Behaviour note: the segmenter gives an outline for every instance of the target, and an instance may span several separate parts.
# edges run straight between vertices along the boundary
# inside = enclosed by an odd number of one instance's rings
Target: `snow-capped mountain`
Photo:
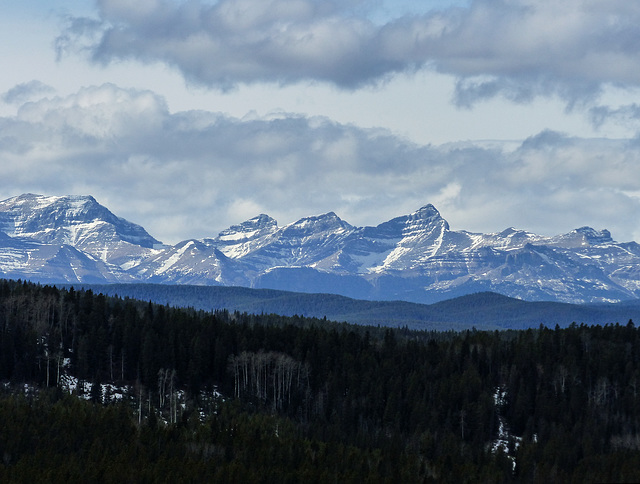
[[[130,282],[135,280],[125,271],[158,252],[152,247],[162,245],[141,227],[116,216],[90,196],[74,196],[52,197],[28,194],[0,201],[0,227],[2,250],[0,269],[5,277],[27,277],[35,279],[92,282]],[[11,263],[3,263],[7,258]]]
[[[491,235],[452,230],[434,206],[428,204],[411,214],[398,217],[374,227],[355,227],[342,220],[333,212],[311,217],[280,227],[274,219],[263,214],[220,232],[216,237],[184,241],[172,246],[163,246],[141,227],[116,216],[91,197],[49,197],[27,194],[0,202],[0,276],[55,282],[148,282],[178,284],[229,285],[311,292],[329,292],[363,299],[402,300],[427,303],[474,292],[489,290],[529,300],[552,300],[570,302],[616,301],[640,297],[640,247],[636,242],[616,243],[608,231],[583,227],[552,238],[512,228]]]

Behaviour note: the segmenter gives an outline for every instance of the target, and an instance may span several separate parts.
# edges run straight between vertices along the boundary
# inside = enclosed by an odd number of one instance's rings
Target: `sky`
[[[354,226],[375,225],[433,203],[453,229],[489,233],[514,227],[545,235],[561,234],[583,226],[610,230],[615,241],[640,241],[640,2],[621,0],[171,0],[56,0],[0,0],[0,60],[0,200],[24,193],[90,195],[119,216],[145,227],[151,235],[170,245],[189,238],[215,237],[221,230],[265,212],[281,224],[332,211]]]

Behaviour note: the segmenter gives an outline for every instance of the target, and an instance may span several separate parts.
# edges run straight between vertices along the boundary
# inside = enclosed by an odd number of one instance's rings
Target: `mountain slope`
[[[159,241],[150,236],[142,227],[116,216],[90,196],[74,196],[52,197],[30,194],[25,194],[0,202],[0,230],[11,237],[30,240],[53,245],[67,245],[89,254],[106,263],[114,264],[125,268],[140,259],[148,257],[152,252],[154,246],[160,245]]]
[[[177,307],[185,307],[208,311],[225,309],[253,314],[273,314],[322,318],[340,322],[393,327],[406,327],[419,330],[460,330],[473,328],[486,330],[536,328],[543,324],[549,327],[566,327],[572,323],[599,324],[617,323],[626,324],[629,320],[640,321],[640,304],[621,303],[615,304],[584,305],[550,302],[528,302],[489,292],[476,293],[428,305],[399,301],[364,301],[331,294],[309,294],[267,289],[253,289],[240,287],[143,284],[93,284],[82,286],[104,295],[126,297]]]
[[[152,248],[161,244],[141,227],[116,216],[90,196],[74,196],[52,197],[30,194],[25,194],[0,202],[0,271],[6,277],[51,281],[106,282],[131,282],[136,279],[126,271],[160,250]]]

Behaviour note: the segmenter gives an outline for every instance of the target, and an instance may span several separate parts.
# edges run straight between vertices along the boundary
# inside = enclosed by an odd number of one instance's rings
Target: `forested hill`
[[[436,482],[640,482],[640,332],[633,323],[501,331],[423,332],[331,323],[319,319],[227,312],[200,312],[105,296],[92,292],[0,280],[0,482],[343,482],[347,483]]]
[[[489,292],[478,293],[428,305],[397,301],[364,301],[331,294],[311,294],[275,290],[238,287],[142,284],[80,285],[106,295],[126,297],[178,307],[193,308],[208,311],[220,309],[258,314],[300,315],[358,324],[377,325],[388,327],[406,327],[419,330],[461,330],[474,328],[487,330],[536,328],[541,325],[566,327],[574,322],[589,324],[626,323],[629,319],[640,321],[640,301],[613,304],[581,305],[552,302],[529,302]]]

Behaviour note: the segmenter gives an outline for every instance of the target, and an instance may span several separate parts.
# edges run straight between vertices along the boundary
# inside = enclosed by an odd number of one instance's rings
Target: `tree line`
[[[424,332],[333,323],[320,319],[223,311],[205,312],[17,281],[0,281],[0,377],[5,394],[0,403],[0,423],[13,431],[0,434],[0,480],[20,479],[49,466],[52,474],[86,477],[86,472],[103,472],[103,482],[121,476],[114,463],[133,470],[131,475],[152,483],[168,467],[178,483],[180,475],[220,482],[267,482],[281,476],[283,482],[369,481],[374,482],[572,482],[640,480],[640,335],[632,320],[622,324],[501,331]],[[64,395],[62,382],[70,375],[92,387],[89,403]],[[128,390],[118,402],[97,392],[107,383]],[[67,423],[75,414],[86,415],[88,430]],[[74,456],[63,465],[56,460],[63,448]],[[18,398],[26,382],[35,392]],[[98,450],[107,446],[106,458],[98,458]],[[123,441],[123,445],[110,447],[111,439]],[[37,471],[28,464],[40,461]]]

